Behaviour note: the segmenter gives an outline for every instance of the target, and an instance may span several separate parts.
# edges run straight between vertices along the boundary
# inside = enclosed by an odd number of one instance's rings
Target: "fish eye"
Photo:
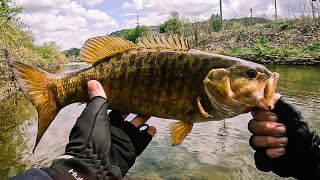
[[[254,69],[248,69],[246,73],[247,74],[249,78],[255,78],[257,75],[257,71]]]

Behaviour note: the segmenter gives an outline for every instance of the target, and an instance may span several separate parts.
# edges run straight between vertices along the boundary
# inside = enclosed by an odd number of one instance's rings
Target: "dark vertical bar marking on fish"
[[[190,73],[189,70],[190,72],[189,65],[190,61],[186,60],[185,61],[181,61],[180,75],[179,86],[178,91],[182,93],[183,95],[184,93],[185,86],[187,85],[188,72],[189,73]],[[184,57],[188,59],[190,58],[188,57]]]
[[[159,73],[160,79],[160,84],[159,84],[161,88],[165,89],[164,90],[168,89],[166,87],[168,82],[166,81],[167,79],[167,68],[169,63],[168,56],[166,56],[163,54],[161,54],[157,59],[158,63],[159,61],[160,67],[160,75]],[[165,93],[167,93],[166,91]]]
[[[173,90],[175,82],[173,79],[174,77],[173,78],[174,71],[172,71],[172,68],[173,64],[176,60],[175,58],[171,56],[167,56],[168,60],[166,66],[165,65],[166,69],[166,83],[167,81],[166,85],[167,93],[168,96],[171,96],[174,90]]]
[[[132,54],[129,58],[129,64],[131,67],[134,66],[135,58],[134,54],[133,56]]]
[[[192,67],[194,69],[196,70],[194,71],[200,71],[201,70],[201,66],[199,65],[201,65],[200,58],[196,56],[196,57],[193,58]]]
[[[207,67],[208,67],[210,63],[208,59],[204,58],[206,59],[202,59],[201,68],[202,69],[207,69]]]
[[[150,69],[149,71],[150,75],[150,79],[149,79],[147,87],[148,87],[149,96],[153,96],[154,94],[158,94],[161,88],[159,84],[160,84],[159,75],[159,60],[161,61],[161,59],[159,59],[155,55],[155,53],[149,52],[147,53],[147,57],[149,64]]]
[[[182,63],[184,60],[186,56],[184,53],[180,53],[178,57],[178,62]]]
[[[134,66],[131,67],[134,69],[133,73],[131,73],[132,78],[131,82],[132,84],[131,89],[134,88],[140,88],[142,85],[141,84],[144,77],[143,76],[141,73],[142,71],[142,62],[143,58],[140,53],[139,55],[134,55],[136,60],[135,61]],[[128,83],[130,83],[129,81]]]
[[[113,82],[116,83],[119,88],[119,92],[123,92],[124,88],[125,88],[124,83],[125,82],[127,77],[126,74],[126,65],[122,62],[117,66],[120,66],[116,68],[119,69],[116,73],[118,73],[119,79],[118,78],[117,82]]]

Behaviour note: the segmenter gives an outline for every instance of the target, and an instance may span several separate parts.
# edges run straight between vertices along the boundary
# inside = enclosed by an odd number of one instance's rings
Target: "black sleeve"
[[[8,180],[55,180],[52,178],[47,174],[43,171],[39,169],[31,168],[33,169],[30,169],[19,175],[13,177]]]

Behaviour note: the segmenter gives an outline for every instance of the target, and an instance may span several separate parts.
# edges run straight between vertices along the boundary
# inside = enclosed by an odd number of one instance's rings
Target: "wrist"
[[[40,169],[44,171],[54,179],[86,179],[95,178],[95,176],[92,176],[92,169],[91,169],[85,164],[80,160],[76,158],[71,158],[67,159],[57,159],[52,162],[51,166],[42,168]]]
[[[304,119],[299,110],[293,105],[287,101],[284,97],[280,97],[275,105],[273,112],[278,116],[279,122],[286,126],[286,135],[289,141],[288,145],[285,147],[286,151],[284,156],[286,156],[291,163],[290,163],[293,167],[291,173],[294,173],[293,177],[300,179],[305,179],[307,176],[309,180],[313,178],[313,177],[319,179],[320,175],[320,139],[317,133],[313,128],[309,126],[308,122]]]

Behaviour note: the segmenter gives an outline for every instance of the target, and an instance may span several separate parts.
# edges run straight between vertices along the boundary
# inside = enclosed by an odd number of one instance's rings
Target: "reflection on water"
[[[16,174],[16,172],[22,171],[27,167],[25,162],[28,160],[24,158],[24,154],[28,154],[29,150],[27,148],[26,141],[30,136],[28,130],[31,125],[32,127],[32,122],[36,122],[35,115],[36,112],[31,103],[26,99],[22,93],[17,93],[10,98],[6,100],[6,102],[2,103],[0,107],[0,179]]]
[[[282,179],[271,173],[264,173],[256,170],[253,159],[253,152],[248,145],[248,141],[250,134],[247,129],[247,123],[252,118],[250,114],[244,114],[234,118],[216,122],[211,122],[195,124],[192,132],[187,137],[181,145],[177,147],[171,147],[170,141],[169,124],[172,121],[155,118],[150,118],[150,124],[157,127],[157,133],[150,145],[142,155],[137,159],[136,163],[125,178],[129,180],[134,179]],[[64,148],[68,140],[69,133],[77,118],[84,107],[84,105],[73,104],[63,109],[58,115],[42,139],[34,154],[32,154],[32,150],[35,140],[37,128],[36,112],[31,103],[26,99],[22,93],[17,93],[15,96],[7,100],[0,108],[0,179],[4,179],[15,174],[23,171],[27,168],[45,166],[64,152]],[[318,67],[305,67],[269,66],[267,67],[280,73],[279,91],[302,110],[302,114],[320,131],[320,82],[318,77],[320,77],[320,72]],[[79,65],[74,63],[63,70],[68,72],[75,68],[82,68],[86,66],[85,64]]]
[[[319,109],[320,103],[320,67],[310,67],[296,66],[288,67],[284,68],[283,66],[272,66],[269,68],[281,74],[278,87],[278,91],[281,93],[294,104],[298,106],[301,110],[303,115],[307,120],[311,122],[312,125],[316,127],[316,129],[320,129],[320,107]]]

